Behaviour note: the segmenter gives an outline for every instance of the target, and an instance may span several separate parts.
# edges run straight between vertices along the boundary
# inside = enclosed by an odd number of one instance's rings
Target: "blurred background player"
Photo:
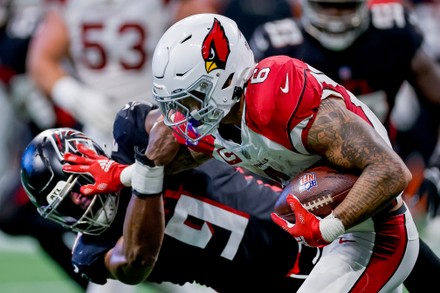
[[[101,145],[112,146],[112,122],[118,110],[129,101],[136,99],[150,100],[150,56],[159,37],[170,23],[171,14],[164,2],[159,0],[138,1],[140,0],[116,1],[99,0],[95,1],[81,0],[61,1],[49,7],[44,20],[32,41],[29,53],[28,65],[31,76],[39,88],[58,105],[74,116],[83,126],[83,132],[93,136]]]
[[[72,266],[70,260],[74,234],[70,231],[40,216],[25,194],[20,183],[19,175],[20,169],[19,164],[22,151],[33,137],[47,127],[69,126],[75,128],[75,120],[49,102],[27,76],[25,63],[28,49],[28,45],[39,22],[44,12],[43,2],[38,0],[17,0],[13,1],[3,0],[0,4],[0,107],[1,114],[0,133],[2,138],[0,142],[0,181],[2,188],[0,194],[0,230],[8,235],[29,237],[36,241],[38,251],[44,252],[63,274],[73,280],[80,290],[87,287],[88,282],[72,272]]]
[[[270,1],[264,0],[228,0],[224,1],[218,0],[219,4],[217,9],[219,13],[236,21],[240,27],[245,38],[249,39],[256,27],[266,22],[287,17],[292,17],[293,13],[287,0],[274,0]]]
[[[179,20],[189,15],[197,13],[216,13],[224,15],[233,19],[241,26],[243,35],[247,38],[250,37],[256,27],[261,24],[270,21],[291,16],[297,14],[297,7],[290,6],[289,0],[274,0],[270,1],[264,0],[202,0],[196,1],[181,0],[178,11],[176,11],[175,20]]]

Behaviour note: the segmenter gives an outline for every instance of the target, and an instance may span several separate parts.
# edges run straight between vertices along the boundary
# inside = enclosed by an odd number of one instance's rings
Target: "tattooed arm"
[[[372,127],[358,116],[346,109],[343,101],[336,98],[328,98],[323,100],[319,108],[318,114],[310,130],[308,137],[309,150],[323,156],[332,164],[342,169],[353,170],[360,173],[360,177],[344,200],[334,211],[335,216],[340,219],[347,229],[373,215],[391,203],[407,185],[411,179],[411,173],[400,158]]]

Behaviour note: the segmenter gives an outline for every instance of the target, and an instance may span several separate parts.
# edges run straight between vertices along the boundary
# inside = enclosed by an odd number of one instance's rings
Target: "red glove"
[[[337,237],[344,233],[345,229],[341,221],[333,216],[332,214],[323,219],[320,218],[314,215],[307,210],[294,195],[289,194],[286,199],[287,202],[291,208],[295,215],[296,223],[294,224],[282,218],[275,213],[271,214],[273,221],[290,234],[299,242],[305,245],[313,247],[321,247],[325,246],[331,242]]]
[[[87,174],[93,177],[95,183],[81,186],[80,192],[85,195],[91,195],[99,193],[113,193],[121,190],[125,186],[121,181],[121,172],[129,165],[119,164],[103,155],[99,155],[95,152],[84,145],[78,143],[78,151],[85,156],[80,156],[70,153],[64,153],[64,160],[74,165],[67,164],[63,165],[63,171],[70,173],[81,174]]]

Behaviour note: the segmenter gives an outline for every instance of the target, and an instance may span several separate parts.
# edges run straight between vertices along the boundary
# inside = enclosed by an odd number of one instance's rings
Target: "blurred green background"
[[[46,256],[44,252],[39,247],[34,239],[22,236],[16,237],[11,237],[0,232],[0,293],[21,293],[25,292],[40,293],[81,293],[84,291],[74,282],[57,266],[53,260]],[[135,293],[159,293],[160,291],[145,285],[140,285],[135,288]]]
[[[39,293],[83,293],[84,291],[61,270],[54,261],[45,254],[34,239],[26,236],[9,236],[0,231],[0,293],[22,293],[26,292]],[[197,284],[190,284],[182,287],[169,284],[165,284],[161,286],[144,284],[133,287],[134,292],[130,291],[132,293],[213,293],[213,290]],[[106,292],[106,289],[98,291],[101,293]],[[93,293],[97,293],[96,288],[94,288]]]
[[[59,270],[50,258],[46,257],[36,244],[33,239],[26,237],[11,237],[0,233],[0,292],[4,293],[41,292],[47,292],[80,293],[81,289],[65,275],[63,271]]]

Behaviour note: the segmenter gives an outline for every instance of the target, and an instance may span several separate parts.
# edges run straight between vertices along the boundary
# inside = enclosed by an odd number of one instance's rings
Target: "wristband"
[[[137,148],[135,148],[135,156],[136,160],[134,166],[131,183],[133,193],[137,196],[141,198],[156,196],[162,192],[163,184],[164,170],[164,166],[154,166],[154,163],[150,160]]]
[[[343,224],[342,221],[334,216],[333,212],[320,221],[319,228],[323,239],[329,243],[330,243],[339,236],[345,232],[345,229]]]

